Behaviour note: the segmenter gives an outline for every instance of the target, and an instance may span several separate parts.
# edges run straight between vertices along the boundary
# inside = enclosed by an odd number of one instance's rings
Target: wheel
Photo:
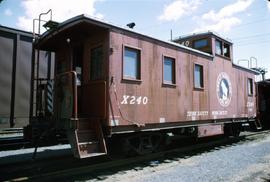
[[[237,137],[240,135],[241,129],[240,131],[240,126],[237,124],[228,124],[224,126],[224,132],[225,136],[230,137],[230,136]]]
[[[138,134],[127,137],[122,141],[122,147],[124,152],[127,156],[134,155],[143,155],[155,152],[159,150],[162,142],[162,134],[158,133],[138,133]]]

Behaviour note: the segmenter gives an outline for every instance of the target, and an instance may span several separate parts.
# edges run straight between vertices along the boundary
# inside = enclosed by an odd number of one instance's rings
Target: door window
[[[103,79],[103,51],[102,46],[101,46],[91,49],[91,53],[90,60],[91,60],[90,65],[90,80],[99,80]]]

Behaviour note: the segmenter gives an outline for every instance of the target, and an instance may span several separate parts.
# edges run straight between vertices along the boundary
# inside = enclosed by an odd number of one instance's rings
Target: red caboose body
[[[107,153],[106,148],[106,140],[116,135],[121,136],[126,146],[138,153],[143,153],[147,151],[151,151],[161,143],[164,133],[171,132],[178,134],[191,134],[200,137],[222,134],[226,132],[233,135],[238,134],[242,123],[254,122],[256,115],[256,105],[254,80],[257,72],[235,65],[232,59],[232,43],[211,32],[184,37],[170,42],[162,41],[155,38],[138,33],[130,29],[126,29],[81,15],[61,23],[55,28],[48,31],[36,40],[35,46],[38,50],[55,51],[54,105],[52,116],[53,125],[65,129],[68,134],[69,140],[74,149],[76,156],[81,158],[94,156]],[[38,118],[34,114],[32,118]]]

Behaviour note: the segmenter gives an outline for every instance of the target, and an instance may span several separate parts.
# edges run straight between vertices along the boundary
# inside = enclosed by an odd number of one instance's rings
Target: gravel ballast
[[[228,146],[220,147],[194,156],[174,159],[165,163],[164,162],[157,165],[149,165],[139,170],[135,169],[125,171],[121,171],[113,175],[105,177],[105,181],[119,181],[154,182],[163,182],[168,181],[177,182],[181,181],[185,182],[204,181],[214,181],[218,182],[223,181],[267,181],[270,177],[270,134],[268,133],[255,139],[245,141]]]

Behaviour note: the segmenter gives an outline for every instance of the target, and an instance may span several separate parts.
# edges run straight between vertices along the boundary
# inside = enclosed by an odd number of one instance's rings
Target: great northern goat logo
[[[222,106],[227,107],[230,103],[232,95],[232,89],[230,80],[228,75],[224,72],[223,72],[221,73],[220,73],[217,79],[217,87],[216,89],[217,93],[217,97],[219,101],[219,102]]]

